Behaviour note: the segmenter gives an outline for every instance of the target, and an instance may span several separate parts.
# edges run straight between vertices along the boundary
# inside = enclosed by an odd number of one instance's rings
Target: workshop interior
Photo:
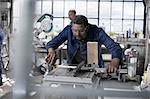
[[[0,0],[0,75],[0,99],[150,99],[150,0]],[[83,20],[77,21],[79,16],[87,18],[89,24],[84,29],[74,30],[77,27],[81,28]],[[74,36],[82,36],[82,33],[89,33],[89,29],[93,33],[90,39],[80,40]],[[80,62],[74,64],[70,62],[69,58]],[[80,47],[73,53],[72,53],[77,45],[76,42],[77,41]],[[74,13],[75,18],[71,19],[69,13]],[[95,37],[94,40],[91,40],[96,33],[100,37]],[[56,54],[55,58],[51,56],[52,54]],[[54,52],[50,52],[51,46]],[[84,55],[86,56],[86,61],[81,58],[85,59]],[[74,33],[79,33],[78,35],[74,35]],[[117,62],[115,67],[112,66]],[[103,64],[99,64],[100,60]],[[81,43],[85,43],[85,46]],[[53,58],[54,62],[51,62]]]

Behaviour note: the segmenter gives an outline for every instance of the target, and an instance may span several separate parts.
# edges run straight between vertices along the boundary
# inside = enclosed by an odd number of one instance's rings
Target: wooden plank
[[[98,42],[87,42],[87,63],[90,64],[94,64],[98,65]]]

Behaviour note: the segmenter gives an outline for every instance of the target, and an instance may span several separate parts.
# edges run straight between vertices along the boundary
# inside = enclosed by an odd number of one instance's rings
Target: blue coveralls
[[[99,28],[95,25],[89,24],[89,29],[87,33],[87,35],[83,42],[83,50],[86,51],[85,54],[87,53],[87,43],[88,41],[93,42],[98,42],[100,46],[99,47],[98,55],[99,63],[98,62],[99,66],[99,67],[103,67],[103,62],[101,54],[101,46],[103,43],[110,52],[111,52],[112,56],[112,58],[117,58],[121,60],[122,56],[122,50],[119,44],[117,43],[106,34],[102,28]],[[54,39],[53,39],[47,43],[46,48],[48,51],[48,48],[52,48],[57,49],[61,44],[67,40],[67,47],[68,61],[67,59],[68,64],[72,64],[73,59],[78,50],[80,46],[80,41],[74,37],[71,29],[71,25],[66,26]]]

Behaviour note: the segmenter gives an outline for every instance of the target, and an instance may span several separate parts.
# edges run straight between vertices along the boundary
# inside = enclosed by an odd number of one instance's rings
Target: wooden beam
[[[87,42],[87,63],[90,64],[94,64],[98,65],[98,42]]]

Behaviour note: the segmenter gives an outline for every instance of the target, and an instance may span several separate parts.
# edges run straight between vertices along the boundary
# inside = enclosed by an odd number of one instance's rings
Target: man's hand
[[[53,64],[56,62],[56,52],[53,48],[49,48],[48,51],[48,55],[46,59],[47,62],[52,65]]]
[[[107,71],[108,73],[112,73],[116,72],[117,67],[119,63],[119,59],[115,58],[113,59],[112,60],[108,66],[107,67]]]

